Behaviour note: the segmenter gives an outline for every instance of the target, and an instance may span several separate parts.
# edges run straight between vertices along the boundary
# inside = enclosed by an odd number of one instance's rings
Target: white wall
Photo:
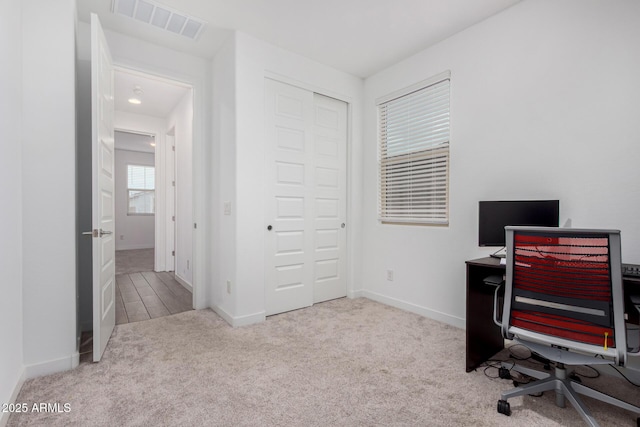
[[[215,293],[222,296],[222,304],[226,304],[225,299],[235,298],[235,304],[226,318],[234,325],[256,322],[265,319],[264,274],[264,234],[266,229],[263,185],[264,163],[264,80],[267,75],[349,102],[352,125],[350,132],[350,161],[349,169],[351,189],[350,202],[359,201],[359,188],[353,188],[360,182],[358,176],[361,170],[359,164],[361,144],[360,129],[362,80],[318,63],[268,44],[237,31],[234,35],[235,65],[235,81],[228,81],[229,86],[235,84],[235,151],[223,146],[218,165],[235,162],[235,191],[224,185],[217,209],[221,213],[223,200],[232,201],[232,212],[235,229],[235,237],[230,233],[224,237],[234,237],[233,242],[226,239],[214,240],[220,254],[228,250],[235,250],[235,279],[232,283],[232,296],[226,293],[226,281],[230,277],[218,276],[214,287],[225,291]],[[356,220],[348,222],[350,257],[359,242]],[[355,281],[351,270],[348,281],[349,290],[352,295]],[[353,217],[355,202],[349,206],[349,218]],[[233,65],[229,60],[231,55],[226,55],[227,66]]]
[[[116,250],[122,250],[154,248],[155,242],[155,215],[128,215],[127,169],[127,165],[155,166],[155,157],[153,153],[140,152],[116,149],[115,152],[114,171],[115,195],[115,218]]]
[[[27,377],[73,368],[77,362],[76,331],[76,294],[75,147],[75,2],[71,0],[52,2],[44,0],[22,0],[22,139],[22,246],[23,250],[22,265],[24,333],[24,363],[27,367]]]
[[[23,362],[23,317],[22,304],[23,280],[21,267],[22,263],[22,207],[21,184],[22,134],[21,125],[22,85],[21,20],[16,18],[21,16],[20,0],[1,0],[0,5],[0,55],[2,62],[0,69],[0,126],[3,131],[3,137],[0,144],[0,197],[3,207],[0,212],[0,270],[4,273],[0,288],[0,334],[2,338],[2,350],[0,350],[0,403],[12,402],[21,383],[24,371]],[[5,424],[9,414],[0,414],[0,426]]]
[[[523,2],[367,79],[365,85],[364,155],[363,256],[362,282],[367,296],[464,327],[465,307],[465,260],[488,255],[492,251],[479,248],[477,242],[477,206],[479,200],[504,199],[560,199],[561,224],[571,217],[574,227],[610,227],[622,230],[623,261],[640,263],[640,223],[636,217],[640,207],[640,172],[639,163],[640,107],[640,54],[639,2],[630,0],[611,2],[571,0],[538,0]],[[451,122],[450,223],[448,227],[381,225],[377,220],[376,98],[415,83],[446,70],[451,70]],[[386,268],[395,270],[395,281],[386,282]]]
[[[236,310],[236,293],[228,294],[226,290],[226,280],[236,283],[236,209],[236,198],[235,194],[236,180],[235,144],[236,140],[235,59],[235,37],[229,37],[216,55],[213,62],[213,80],[212,84],[213,114],[212,124],[213,138],[213,148],[210,161],[213,167],[209,168],[211,172],[210,181],[212,185],[211,216],[212,266],[210,305],[230,323]],[[232,207],[230,214],[224,215],[223,204],[226,200]]]
[[[193,171],[192,167],[193,155],[193,96],[189,90],[178,103],[167,119],[167,129],[174,129],[176,181],[176,199],[175,214],[176,218],[175,263],[175,274],[188,285],[192,285],[193,233]]]

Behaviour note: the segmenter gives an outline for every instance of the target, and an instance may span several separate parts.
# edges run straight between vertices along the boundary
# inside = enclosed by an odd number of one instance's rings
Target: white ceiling
[[[155,153],[155,148],[149,144],[153,143],[155,138],[151,136],[119,131],[114,131],[114,138],[115,148],[123,150],[144,152],[151,153]]]
[[[238,30],[275,45],[359,77],[367,77],[519,2],[520,0],[278,0],[160,0],[159,3],[207,22],[207,26],[196,42],[192,40],[110,12],[112,0],[77,0],[78,18],[89,23],[89,12],[96,12],[105,28],[206,58],[212,58],[233,29]]]
[[[151,76],[131,73],[120,70],[116,70],[114,79],[115,87],[114,101],[115,103],[115,110],[146,115],[161,118],[166,118],[171,112],[190,88],[181,85],[154,78]],[[139,105],[129,104],[128,99],[134,96],[133,90],[137,84],[143,92],[138,98],[143,102]]]

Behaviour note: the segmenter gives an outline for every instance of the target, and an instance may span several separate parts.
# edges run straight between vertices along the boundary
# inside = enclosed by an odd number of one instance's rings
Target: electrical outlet
[[[393,281],[394,279],[394,271],[392,269],[388,269],[387,272],[387,281]]]
[[[228,280],[226,282],[227,289],[227,293],[230,294],[231,294],[231,282],[232,281]]]

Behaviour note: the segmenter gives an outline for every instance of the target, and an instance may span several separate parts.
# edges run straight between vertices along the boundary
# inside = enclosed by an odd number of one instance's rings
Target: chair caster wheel
[[[497,412],[503,414],[507,416],[511,415],[510,405],[508,401],[504,400],[499,400],[497,404]]]

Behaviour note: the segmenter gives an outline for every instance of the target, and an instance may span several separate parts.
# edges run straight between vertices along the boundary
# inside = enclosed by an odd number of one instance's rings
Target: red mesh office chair
[[[578,395],[585,395],[620,407],[640,415],[640,408],[568,379],[565,365],[585,365],[608,364],[624,367],[631,353],[627,346],[621,266],[620,232],[611,230],[589,230],[537,227],[515,227],[506,227],[507,252],[505,292],[501,327],[503,336],[527,347],[533,352],[555,363],[555,375],[519,366],[503,365],[538,380],[503,393],[498,403],[498,412],[511,415],[508,398],[552,390],[556,391],[556,405],[563,407],[567,398],[590,426],[599,426]]]

